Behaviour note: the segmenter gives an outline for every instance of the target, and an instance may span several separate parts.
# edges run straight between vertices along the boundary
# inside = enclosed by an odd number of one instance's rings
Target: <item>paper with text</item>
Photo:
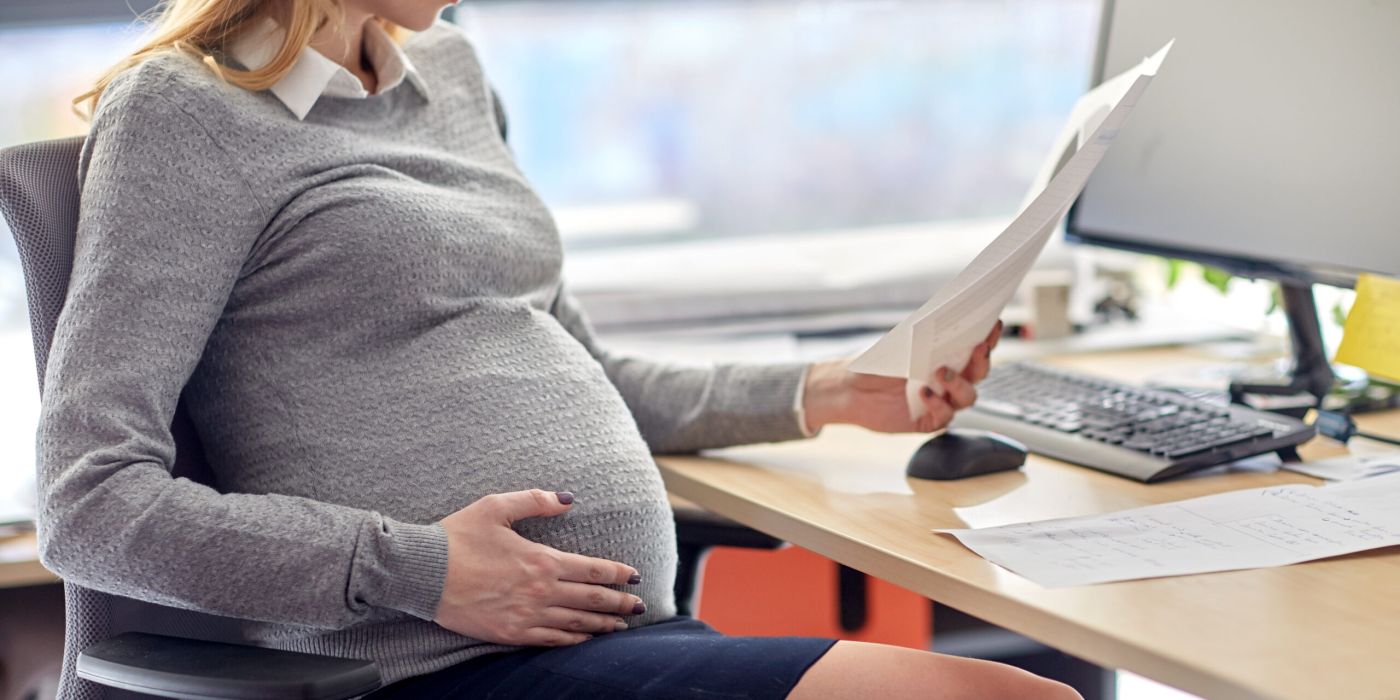
[[[1281,464],[1284,469],[1331,481],[1349,481],[1369,478],[1400,471],[1400,451],[1390,451],[1382,454],[1364,455],[1348,455],[1321,460],[1302,462],[1289,462]]]
[[[1298,484],[1231,492],[1106,514],[976,529],[938,530],[953,537],[984,558],[1045,587],[1063,587],[1137,579],[1279,566],[1400,544],[1400,473],[1319,487]]]
[[[924,410],[917,393],[926,385],[941,393],[942,385],[934,380],[934,372],[945,366],[959,371],[965,367],[975,346],[989,333],[1067,211],[1082,190],[1171,48],[1171,42],[1128,72],[1109,80],[1081,99],[1031,192],[1033,197],[1011,224],[950,282],[938,290],[933,297],[852,362],[851,371],[909,379],[907,398],[911,416],[917,418]],[[1072,140],[1083,143],[1055,173]],[[1093,123],[1091,137],[1082,138]]]

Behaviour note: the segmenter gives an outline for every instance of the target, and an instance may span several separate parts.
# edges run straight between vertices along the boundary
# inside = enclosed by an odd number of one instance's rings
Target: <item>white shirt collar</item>
[[[370,96],[359,79],[347,69],[308,46],[304,48],[291,70],[269,89],[299,120],[303,120],[320,97],[355,98],[362,99]],[[364,28],[364,48],[377,79],[377,94],[385,93],[407,80],[427,99],[428,92],[422,78],[404,51],[376,21],[368,21]],[[236,40],[230,50],[230,55],[248,69],[257,69],[270,61],[280,45],[283,30],[269,17],[251,28]]]

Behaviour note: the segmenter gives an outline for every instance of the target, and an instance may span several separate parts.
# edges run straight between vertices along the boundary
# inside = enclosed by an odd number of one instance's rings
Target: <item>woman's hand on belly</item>
[[[640,583],[640,574],[629,565],[555,550],[523,538],[512,529],[513,522],[527,518],[559,516],[568,510],[573,501],[573,494],[548,492],[539,489],[486,496],[440,521],[448,536],[448,577],[433,621],[446,629],[484,641],[520,646],[562,646],[580,643],[595,635],[626,629],[625,616],[642,614],[647,609],[641,599],[607,586]]]

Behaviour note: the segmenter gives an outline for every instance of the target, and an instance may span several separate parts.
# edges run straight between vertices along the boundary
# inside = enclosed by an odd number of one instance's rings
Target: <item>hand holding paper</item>
[[[1048,240],[1102,158],[1170,49],[1171,42],[1134,68],[1110,80],[1083,97],[1076,106],[1069,124],[1060,136],[1040,176],[1048,181],[1017,218],[946,286],[851,363],[851,371],[908,379],[906,395],[911,417],[918,417],[924,410],[919,394],[926,389],[942,392],[933,374],[944,366],[959,372],[965,367],[974,347],[988,334]],[[1054,173],[1075,137],[1081,142],[1073,156]],[[1043,182],[1038,178],[1031,191],[1036,193]],[[1093,127],[1092,136],[1084,140],[1083,133]]]
[[[901,433],[915,432],[928,433],[943,429],[950,423],[957,411],[970,407],[976,400],[976,384],[986,377],[990,369],[990,355],[1000,337],[1000,328],[996,327],[974,351],[973,357],[961,373],[938,378],[945,394],[937,396],[930,392],[919,397],[925,410],[921,415],[911,416],[905,395],[906,381],[900,378],[850,372],[847,368],[852,358],[816,362],[809,366],[802,391],[802,413],[806,431],[814,434],[827,425],[836,423],[856,425],[878,432]]]

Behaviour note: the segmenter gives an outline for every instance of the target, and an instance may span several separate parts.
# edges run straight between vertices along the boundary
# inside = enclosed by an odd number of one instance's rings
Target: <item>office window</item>
[[[469,31],[511,116],[513,146],[526,173],[557,212],[566,242],[573,247],[790,232],[838,231],[883,225],[1011,214],[1069,108],[1087,85],[1100,3],[1091,0],[924,0],[894,1],[706,0],[684,3],[623,0],[610,2],[475,2],[462,5],[457,18]]]
[[[0,85],[4,85],[6,109],[0,110],[0,146],[84,133],[85,125],[69,108],[72,97],[84,91],[94,78],[133,46],[138,35],[125,23],[64,24],[0,26]],[[0,501],[0,520],[31,502],[34,473],[34,437],[37,424],[38,394],[22,276],[13,238],[4,223],[0,220],[0,397]]]

